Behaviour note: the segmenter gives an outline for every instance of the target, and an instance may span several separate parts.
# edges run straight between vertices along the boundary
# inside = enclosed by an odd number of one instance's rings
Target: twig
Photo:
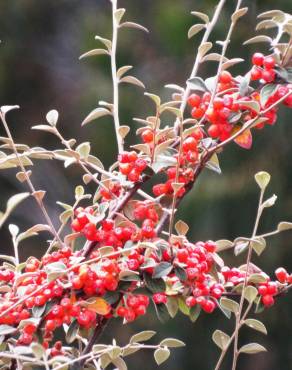
[[[111,60],[111,68],[113,84],[113,115],[116,135],[118,147],[118,151],[120,154],[123,150],[123,140],[119,132],[120,123],[119,120],[119,89],[118,87],[119,83],[117,75],[116,52],[117,48],[118,30],[118,23],[115,15],[117,8],[117,0],[111,0],[112,4],[112,18],[113,32],[112,37]]]
[[[5,117],[5,114],[1,112],[0,117],[7,135],[9,139],[10,139],[14,154],[17,159],[19,166],[25,177],[25,181],[26,181],[31,192],[33,196],[40,208],[43,214],[45,219],[51,230],[51,232],[62,246],[64,244],[63,243],[58,234],[52,222],[44,204],[43,200],[37,194],[37,192],[23,164],[18,155],[18,152]]]
[[[201,41],[201,44],[207,42],[210,35],[212,31],[215,26],[223,8],[226,1],[227,0],[220,0],[213,15],[213,17],[209,24],[207,24],[205,32]],[[187,100],[189,96],[191,90],[189,86],[187,84],[182,97],[182,101],[179,109],[180,109],[182,116],[184,112],[187,104]],[[198,54],[197,52],[196,56],[192,71],[189,77],[189,79],[193,78],[197,75],[198,69],[202,59],[202,57],[199,52]],[[180,123],[180,119],[176,119],[176,121],[174,125],[175,131],[178,132]]]

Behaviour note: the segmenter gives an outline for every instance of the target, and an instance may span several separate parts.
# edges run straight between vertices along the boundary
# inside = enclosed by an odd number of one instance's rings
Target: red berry
[[[253,64],[257,66],[262,66],[264,61],[264,55],[261,53],[255,53],[254,55],[253,53],[252,60],[252,64]]]
[[[47,320],[45,326],[45,330],[49,332],[53,332],[51,331],[55,330],[56,327],[55,322],[54,320]]]
[[[261,69],[254,67],[253,67],[251,71],[251,80],[256,81],[254,80],[258,80],[262,78],[262,73]]]
[[[227,84],[231,82],[232,80],[232,74],[231,76],[230,72],[226,71],[222,71],[219,78],[219,82],[224,83],[222,84]]]
[[[141,137],[144,143],[149,143],[153,141],[154,137],[153,131],[149,129],[147,129],[142,132]]]
[[[157,293],[153,294],[153,300],[155,304],[162,304],[162,303],[166,304],[167,302],[167,296],[163,293]]]
[[[264,81],[270,83],[268,82],[273,82],[275,78],[275,71],[272,69],[267,69],[269,70],[264,70],[262,73],[262,77]]]
[[[262,301],[264,305],[264,306],[268,307],[273,305],[274,303],[274,299],[272,295],[267,295],[269,294],[265,295],[262,297]]]
[[[156,184],[158,185],[154,185],[152,189],[154,195],[157,197],[161,195],[162,195],[166,194],[168,189],[166,184]]]
[[[215,110],[217,110],[222,109],[224,106],[224,100],[222,98],[216,97],[215,99],[214,97],[213,106]]]
[[[275,62],[274,58],[271,56],[267,56],[269,57],[265,57],[263,63],[264,67],[269,70],[273,69],[274,68],[276,63]]]
[[[32,324],[27,324],[29,325],[26,325],[23,329],[24,332],[31,335],[34,334],[37,328],[36,326]]]
[[[133,171],[132,169],[128,175],[128,179],[133,182],[138,182],[140,178],[140,173],[137,169],[133,169]]]
[[[283,283],[283,284],[287,282],[289,276],[286,270],[282,267],[278,268],[275,272],[275,274],[279,282]]]
[[[205,110],[200,107],[196,108],[193,108],[191,112],[192,117],[196,119],[200,119],[204,116],[205,112]]]
[[[192,107],[197,107],[199,106],[201,101],[201,97],[199,95],[195,94],[191,94],[188,99],[188,104]]]
[[[191,136],[188,136],[183,142],[183,143],[182,147],[184,152],[191,151],[197,151],[197,142],[195,138]]]
[[[214,302],[210,300],[205,300],[201,305],[202,309],[207,313],[211,313],[215,310],[216,306],[215,302]]]
[[[214,138],[218,138],[220,134],[220,130],[218,126],[219,125],[212,124],[208,129],[208,133],[210,137],[216,139]]]
[[[192,307],[196,305],[197,302],[196,301],[195,297],[191,296],[186,299],[186,304],[188,307]]]
[[[96,227],[94,223],[87,223],[84,228],[83,231],[85,237],[90,241],[94,241],[96,236]]]

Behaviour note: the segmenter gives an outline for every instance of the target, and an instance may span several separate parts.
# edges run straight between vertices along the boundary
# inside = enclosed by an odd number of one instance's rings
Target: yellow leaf
[[[87,306],[87,308],[96,312],[97,314],[102,315],[106,315],[111,311],[111,307],[103,298],[97,297],[94,302],[89,303]]]
[[[236,144],[245,149],[250,149],[252,145],[252,137],[251,130],[247,129],[235,139],[234,140]],[[235,128],[233,134],[237,131],[239,130],[239,128]]]

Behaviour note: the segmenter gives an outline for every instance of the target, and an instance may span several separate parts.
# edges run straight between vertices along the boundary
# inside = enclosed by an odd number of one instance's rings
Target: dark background
[[[52,148],[62,147],[52,135],[30,130],[30,126],[43,123],[45,115],[51,108],[60,111],[60,125],[66,138],[78,137],[80,142],[90,140],[95,153],[108,166],[115,160],[116,150],[112,120],[105,118],[93,122],[81,130],[80,123],[88,113],[97,106],[98,100],[111,100],[111,85],[109,61],[105,56],[90,58],[83,61],[78,60],[79,55],[88,50],[100,46],[94,39],[95,34],[111,38],[110,3],[105,0],[1,0],[0,5],[0,40],[0,105],[20,105],[21,109],[9,115],[9,124],[17,142]],[[246,151],[231,144],[220,157],[223,176],[207,171],[201,177],[196,187],[183,202],[179,216],[191,226],[189,240],[232,238],[251,233],[256,211],[258,192],[253,176],[258,170],[265,170],[273,174],[269,192],[278,194],[278,200],[275,206],[267,211],[259,229],[264,232],[274,229],[277,223],[283,220],[292,221],[292,139],[291,110],[281,109],[276,127],[255,132],[253,149]],[[196,10],[212,14],[216,1],[166,0],[120,0],[118,6],[127,8],[127,20],[138,21],[152,31],[149,35],[137,30],[123,30],[120,34],[118,56],[119,66],[129,64],[135,66],[133,73],[145,83],[147,91],[159,94],[165,99],[169,98],[169,92],[162,87],[169,82],[183,85],[189,75],[200,35],[189,41],[186,36],[188,28],[196,21],[189,11]],[[211,340],[211,333],[217,328],[233,331],[233,322],[228,322],[219,312],[209,316],[205,314],[194,325],[182,316],[164,325],[157,323],[154,315],[150,315],[122,328],[117,323],[111,325],[104,339],[109,340],[113,336],[125,343],[133,332],[145,329],[158,330],[157,340],[169,335],[186,341],[187,348],[174,350],[171,359],[160,368],[175,370],[193,368],[201,370],[212,369],[219,354]],[[261,355],[240,358],[238,369],[247,370],[292,370],[292,302],[291,295],[282,298],[274,307],[264,312],[260,317],[269,329],[268,337],[264,337],[248,329],[242,331],[241,341],[246,344],[249,340],[261,342],[270,352]],[[55,204],[56,200],[73,203],[73,190],[75,185],[81,183],[81,172],[75,167],[64,170],[61,163],[50,161],[40,161],[35,163],[32,179],[36,187],[47,190],[46,202],[51,216],[57,226],[59,209]],[[292,11],[291,0],[261,1],[250,0],[243,3],[251,9],[235,30],[228,53],[228,57],[243,57],[248,61],[253,52],[260,49],[266,51],[262,45],[250,46],[240,46],[244,40],[253,36],[257,14],[262,11],[278,8],[287,12]],[[292,233],[286,232],[280,236],[270,239],[265,254],[253,260],[272,274],[276,267],[283,266],[292,272]],[[152,107],[139,88],[124,84],[121,88],[121,122],[137,129],[131,117],[143,117],[147,114],[152,114]],[[34,223],[43,223],[41,214],[32,201],[27,199],[16,211],[9,221],[18,224],[23,231]],[[1,170],[0,209],[4,210],[7,197],[25,189],[15,178],[15,170]],[[236,2],[229,0],[213,35],[214,40],[223,40],[227,31],[228,21]],[[39,256],[46,246],[45,239],[35,238],[22,244],[21,255],[23,259],[32,254]],[[149,353],[142,353],[129,359],[130,369],[150,370],[157,367]],[[11,245],[6,223],[1,231],[1,254],[9,252]],[[215,64],[210,63],[201,67],[201,76],[206,77],[214,72]],[[234,73],[246,73],[244,63],[233,69]],[[229,264],[240,264],[242,260],[230,256]],[[133,142],[134,135],[128,139],[128,144]],[[0,127],[0,136],[5,134]],[[230,368],[226,362],[225,369]]]

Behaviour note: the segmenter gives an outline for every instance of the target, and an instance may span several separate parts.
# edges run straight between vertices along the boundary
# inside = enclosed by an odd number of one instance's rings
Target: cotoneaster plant
[[[52,151],[45,149],[16,143],[12,137],[6,115],[18,106],[1,106],[0,118],[7,137],[1,137],[0,169],[17,168],[16,178],[28,187],[28,191],[15,195],[8,200],[5,212],[1,213],[0,225],[3,226],[14,208],[28,197],[33,197],[39,206],[44,221],[21,233],[17,225],[9,225],[15,256],[0,256],[3,262],[0,269],[0,365],[6,369],[30,369],[35,367],[48,369],[104,369],[111,364],[116,368],[123,370],[127,368],[124,358],[139,350],[152,350],[158,366],[170,356],[170,348],[185,345],[179,339],[167,338],[157,344],[144,344],[156,334],[148,328],[145,320],[145,331],[134,335],[126,346],[119,346],[115,340],[109,345],[99,343],[100,336],[109,320],[119,320],[121,325],[129,323],[147,314],[150,305],[154,305],[158,318],[163,321],[175,317],[179,311],[195,322],[201,314],[212,314],[216,309],[235,321],[235,329],[230,335],[216,329],[212,338],[221,351],[214,369],[219,370],[229,349],[233,352],[232,370],[236,369],[239,355],[257,353],[266,350],[261,344],[251,342],[239,348],[238,341],[240,330],[244,325],[267,335],[265,325],[250,314],[254,309],[257,313],[274,305],[292,287],[292,274],[281,266],[270,276],[251,261],[254,253],[259,255],[265,250],[267,237],[292,229],[292,222],[280,222],[274,231],[260,235],[257,230],[264,210],[273,206],[277,197],[264,198],[271,176],[265,172],[256,173],[255,179],[260,191],[258,208],[253,231],[250,236],[227,240],[188,241],[188,225],[175,217],[181,201],[193,188],[200,173],[206,168],[221,173],[218,156],[223,154],[225,146],[234,143],[247,150],[251,147],[253,134],[267,125],[276,125],[278,111],[282,105],[292,108],[292,16],[276,9],[259,15],[258,31],[272,28],[276,30],[274,38],[264,35],[256,36],[245,43],[264,42],[269,44],[269,54],[255,53],[243,75],[234,75],[228,70],[243,59],[226,57],[227,49],[236,25],[248,10],[238,0],[224,42],[218,42],[222,49],[220,54],[213,52],[209,37],[220,18],[226,0],[220,0],[211,18],[202,12],[191,12],[202,22],[191,27],[188,34],[190,38],[201,32],[203,36],[195,58],[193,69],[184,87],[173,84],[165,86],[174,91],[170,101],[164,102],[155,94],[145,93],[146,99],[152,100],[153,115],[145,118],[134,118],[140,127],[137,131],[137,144],[128,148],[126,138],[130,130],[128,126],[120,125],[119,108],[120,84],[129,83],[145,88],[142,82],[128,73],[132,66],[117,66],[116,53],[119,32],[128,27],[147,31],[143,26],[124,20],[125,10],[117,7],[117,0],[111,0],[113,30],[111,39],[95,36],[102,47],[86,52],[80,58],[107,55],[110,61],[113,85],[113,102],[102,101],[83,121],[82,126],[106,115],[113,116],[118,149],[117,160],[107,171],[99,159],[92,154],[90,143],[64,138],[58,127],[59,113],[53,109],[46,116],[47,123],[32,127],[57,136],[63,147]],[[56,229],[47,211],[44,190],[36,189],[31,179],[33,159],[53,159],[63,161],[65,168],[71,165],[80,166],[84,172],[82,180],[86,186],[90,181],[96,184],[96,194],[87,194],[81,184],[75,188],[75,204],[57,203],[65,209],[60,215],[60,225]],[[19,259],[18,249],[21,241],[42,232],[50,232],[49,248],[40,260],[31,256],[24,262]],[[237,267],[226,265],[220,253],[227,250],[246,255],[245,263]],[[199,75],[200,65],[214,60],[218,65],[216,75],[203,80]],[[144,185],[151,179],[154,183],[150,194],[145,191]],[[165,113],[174,115],[173,124],[164,121]],[[56,339],[62,331],[66,334],[64,342]],[[68,223],[72,230],[71,234],[65,231]],[[83,243],[81,249],[76,247],[77,243]]]

